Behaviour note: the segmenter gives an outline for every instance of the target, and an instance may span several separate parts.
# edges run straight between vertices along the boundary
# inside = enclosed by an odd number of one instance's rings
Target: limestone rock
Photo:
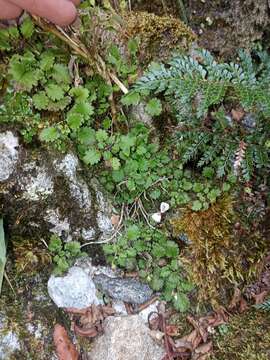
[[[104,323],[104,335],[98,338],[94,341],[92,350],[88,355],[90,360],[162,360],[165,353],[164,349],[154,341],[150,334],[150,329],[146,326],[141,318],[137,315],[131,315],[133,316],[113,317],[107,318]]]
[[[110,237],[113,230],[111,219],[112,208],[109,201],[105,197],[98,182],[93,176],[90,168],[83,168],[75,154],[71,150],[66,155],[44,149],[26,149],[23,144],[19,144],[19,138],[11,130],[0,133],[0,203],[2,207],[1,211],[6,218],[13,235],[24,235],[32,237],[36,235],[48,237],[48,232],[56,234],[66,241],[72,240],[99,241]]]
[[[71,307],[81,309],[88,307],[93,304],[98,305],[100,302],[96,295],[96,288],[90,277],[79,267],[73,266],[75,267],[70,268],[66,276],[61,277],[51,276],[48,282],[48,291],[51,298],[58,307]]]

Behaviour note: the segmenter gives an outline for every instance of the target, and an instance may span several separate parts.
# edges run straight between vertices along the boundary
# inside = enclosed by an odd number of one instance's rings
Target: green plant
[[[131,271],[137,270],[140,276],[144,281],[148,282],[154,291],[161,291],[163,298],[167,301],[171,301],[177,310],[186,311],[189,306],[189,299],[187,295],[193,288],[192,284],[186,280],[184,271],[180,261],[178,244],[168,239],[166,235],[161,231],[155,229],[153,230],[145,226],[141,223],[137,225],[129,223],[123,235],[113,244],[106,244],[103,248],[107,257],[109,262],[114,266],[119,266]]]
[[[175,141],[178,141],[178,149],[183,163],[194,162],[200,167],[211,166],[216,170],[218,177],[222,177],[226,174],[233,172],[237,174],[241,171],[244,179],[249,180],[255,170],[266,170],[269,166],[269,146],[270,128],[269,124],[270,108],[269,92],[270,64],[269,56],[263,52],[256,54],[260,61],[253,61],[251,56],[242,50],[239,54],[240,64],[232,63],[218,63],[208,51],[202,50],[193,57],[178,55],[167,64],[153,64],[147,72],[137,81],[132,92],[127,95],[128,99],[134,99],[138,102],[138,95],[144,97],[148,95],[163,96],[166,102],[170,104],[171,110],[179,124],[181,131],[175,134]]]
[[[261,304],[255,305],[255,308],[261,310],[269,312],[270,310],[270,299],[268,299]]]
[[[68,242],[64,243],[58,236],[52,234],[48,248],[50,252],[53,256],[53,261],[55,265],[54,272],[55,274],[60,275],[67,271],[72,264],[74,263],[77,258],[86,255],[86,254],[81,251],[80,244],[79,242],[73,241]]]

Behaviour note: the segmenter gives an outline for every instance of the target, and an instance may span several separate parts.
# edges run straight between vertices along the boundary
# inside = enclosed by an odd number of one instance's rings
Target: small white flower
[[[162,202],[160,206],[160,210],[161,214],[162,214],[168,211],[170,207],[168,203],[164,202]]]
[[[158,223],[160,223],[162,218],[162,216],[160,212],[156,212],[158,213],[151,214],[153,215],[151,216],[154,221]]]

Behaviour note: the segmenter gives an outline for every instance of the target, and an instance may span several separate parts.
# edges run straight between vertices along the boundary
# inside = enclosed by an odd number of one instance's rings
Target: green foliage
[[[103,130],[89,132],[87,139],[88,142],[91,136],[91,150],[88,150],[83,158],[87,164],[94,164],[101,160],[103,160],[107,168],[100,172],[100,180],[107,190],[114,193],[116,202],[131,204],[139,197],[144,194],[152,200],[169,201],[171,206],[174,207],[191,204],[196,201],[201,203],[199,207],[194,206],[195,210],[206,209],[222,195],[230,189],[231,185],[228,181],[222,190],[221,185],[215,183],[214,179],[209,179],[209,175],[204,177],[197,178],[196,174],[190,171],[184,170],[180,160],[172,160],[170,149],[170,143],[162,148],[157,142],[151,142],[150,131],[143,124],[139,124],[130,129],[128,135],[117,134],[110,136]]]
[[[261,304],[255,305],[255,308],[261,310],[265,311],[270,312],[270,299],[269,299],[265,301]]]
[[[72,241],[64,243],[58,236],[52,234],[50,241],[48,249],[53,256],[53,261],[55,265],[54,272],[57,275],[61,275],[70,268],[73,264],[77,258],[85,255],[85,253],[81,252],[80,243],[75,241]]]
[[[270,113],[269,80],[270,76],[269,56],[263,52],[256,54],[261,58],[259,63],[254,62],[249,54],[243,51],[239,53],[240,64],[232,63],[218,63],[208,51],[202,50],[193,57],[178,55],[167,64],[153,64],[150,68],[137,82],[133,90],[125,101],[130,102],[146,94],[163,96],[166,102],[170,104],[172,112],[181,125],[181,131],[175,136],[179,143],[178,149],[184,163],[195,162],[199,167],[210,166],[214,168],[219,178],[233,171],[237,173],[241,170],[244,179],[249,180],[256,169],[266,169],[269,163],[269,149],[266,145],[270,135],[269,119]],[[230,114],[232,109],[239,108],[245,112],[239,120]]]
[[[4,230],[3,223],[3,219],[0,219],[0,293],[1,293],[3,278],[5,269],[6,259],[6,247]]]
[[[119,238],[117,242],[113,244],[106,244],[103,248],[108,259],[114,266],[119,266],[130,271],[138,270],[140,276],[144,281],[148,282],[154,291],[161,291],[163,297],[166,301],[170,301],[176,309],[183,312],[188,310],[189,306],[189,301],[188,294],[194,287],[187,281],[179,257],[179,249],[176,243],[168,239],[164,233],[158,230],[153,230],[141,224],[136,224],[129,223],[123,235]]]

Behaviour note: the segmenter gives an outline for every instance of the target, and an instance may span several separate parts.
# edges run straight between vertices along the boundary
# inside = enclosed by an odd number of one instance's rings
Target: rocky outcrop
[[[89,169],[82,168],[76,155],[71,151],[66,154],[61,154],[44,149],[29,149],[20,144],[18,136],[10,131],[0,132],[0,210],[11,230],[13,235],[42,236],[48,237],[48,233],[58,234],[63,240],[101,241],[110,236],[113,229],[111,222],[111,205],[104,195],[97,180],[93,177]]]

